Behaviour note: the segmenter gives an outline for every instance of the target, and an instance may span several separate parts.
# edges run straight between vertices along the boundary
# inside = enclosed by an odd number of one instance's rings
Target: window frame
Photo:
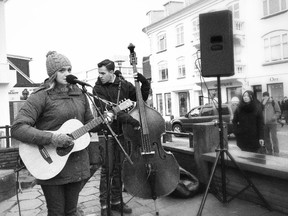
[[[167,81],[168,79],[168,65],[166,61],[162,61],[158,63],[158,71],[159,81]],[[162,76],[164,75],[164,77]],[[164,74],[163,73],[164,71]]]
[[[177,62],[177,66],[178,78],[185,78],[186,76],[186,72],[185,61],[185,57],[182,56],[176,59]]]
[[[233,19],[239,20],[240,18],[240,6],[239,1],[235,1],[237,2],[232,2],[232,3],[227,5],[228,11],[229,9],[232,13]]]
[[[163,114],[163,97],[162,93],[158,93],[160,94],[156,94],[156,102],[157,110],[162,116]]]
[[[287,0],[262,0],[262,13],[263,17],[268,17],[273,16],[288,10],[287,7],[287,2],[288,4]],[[273,1],[278,3],[278,10],[276,11],[272,11],[271,13],[271,6]]]
[[[165,109],[165,114],[166,116],[170,116],[172,113],[172,106],[171,93],[164,93],[164,97]]]
[[[157,48],[158,52],[161,52],[167,50],[167,39],[166,32],[160,32],[157,36]]]
[[[264,53],[263,54],[263,58],[264,64],[276,63],[279,62],[284,61],[288,61],[288,30],[276,30],[278,31],[271,32],[263,36],[263,49]],[[279,42],[276,41],[277,37],[279,37]],[[275,42],[271,41],[275,38]]]
[[[182,24],[180,24],[176,26],[176,47],[179,46],[184,45],[184,25]]]

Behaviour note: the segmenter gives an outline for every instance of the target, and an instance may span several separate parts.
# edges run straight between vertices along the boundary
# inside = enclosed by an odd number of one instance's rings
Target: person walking
[[[74,144],[73,139],[65,133],[57,132],[53,133],[48,131],[56,131],[67,121],[71,119],[76,119],[85,124],[91,121],[93,117],[87,98],[77,86],[68,84],[65,77],[70,74],[72,70],[72,66],[70,60],[65,56],[55,51],[49,51],[46,56],[46,67],[49,78],[45,80],[41,87],[30,95],[23,106],[20,110],[11,128],[11,136],[16,139],[22,142],[45,147],[48,146],[54,148],[65,148]],[[73,152],[70,154],[64,167],[56,176],[47,180],[37,179],[37,183],[41,186],[45,197],[48,211],[48,216],[77,216],[77,206],[79,194],[81,189],[82,181],[90,177],[89,158],[87,150],[82,150]]]
[[[282,109],[283,114],[286,124],[288,124],[288,100],[287,96],[285,96],[282,102],[282,106],[283,110]]]
[[[241,100],[234,114],[233,122],[234,132],[236,138],[237,146],[243,151],[253,152],[257,153],[260,149],[260,148],[264,146],[264,126],[262,110],[261,104],[254,96],[253,92],[248,90],[243,93]]]
[[[109,157],[107,159],[105,151],[102,151],[104,160],[101,170],[100,187],[100,194],[101,216],[106,216],[108,213],[107,193],[111,193],[111,209],[115,211],[126,213],[132,213],[132,210],[127,204],[121,205],[122,197],[122,188],[121,173],[123,156],[117,143],[108,130],[108,153]],[[114,62],[108,59],[105,59],[98,64],[99,77],[94,86],[93,93],[97,96],[113,103],[118,104],[120,100],[128,99],[135,101],[137,100],[136,95],[136,90],[133,84],[122,78],[119,73],[115,73],[115,66]],[[118,113],[116,118],[113,118],[111,125],[112,130],[116,133],[119,140],[123,146],[125,146],[125,142],[122,131],[122,124],[127,123],[132,125],[135,130],[139,130],[140,123],[127,113],[123,111]],[[141,91],[144,102],[146,101],[149,95],[150,89],[150,83],[142,74],[138,73],[134,75],[134,79],[141,82]],[[107,104],[103,104],[101,100],[95,99],[96,105],[100,107],[102,113],[106,113],[109,108]],[[106,180],[107,170],[109,170],[109,175],[111,178],[111,190],[107,191],[108,189]],[[104,139],[103,133],[99,132],[99,141],[105,142]]]
[[[272,155],[279,155],[279,145],[277,135],[277,121],[281,115],[281,111],[278,103],[273,100],[270,96],[268,92],[264,92],[263,95],[262,104],[263,108],[264,124],[264,138],[265,146],[267,150],[267,154]]]

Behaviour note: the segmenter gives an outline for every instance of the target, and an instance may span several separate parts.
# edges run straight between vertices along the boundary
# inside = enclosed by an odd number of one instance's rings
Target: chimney
[[[148,16],[149,21],[149,25],[154,23],[164,18],[165,17],[164,10],[153,10],[149,11],[146,15]]]
[[[184,2],[174,1],[170,1],[163,5],[165,8],[165,16],[169,16],[174,13],[182,9],[183,9],[184,5]]]

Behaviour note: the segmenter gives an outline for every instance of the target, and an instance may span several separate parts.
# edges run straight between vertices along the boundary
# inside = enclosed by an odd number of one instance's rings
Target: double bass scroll
[[[165,134],[165,122],[161,114],[154,109],[148,106],[143,100],[140,85],[138,81],[135,81],[136,94],[137,100],[136,106],[129,113],[132,117],[138,120],[141,126],[140,130],[135,131],[131,125],[125,124],[123,126],[123,132],[125,139],[131,142],[131,153],[130,157],[133,162],[133,165],[129,164],[128,161],[124,161],[122,172],[123,181],[125,188],[131,195],[145,199],[156,199],[157,197],[166,196],[175,190],[179,182],[180,176],[179,165],[171,152],[166,152],[163,148],[161,142],[161,137],[164,132]],[[135,46],[131,43],[128,48],[130,51],[130,62],[133,67],[134,74],[137,73],[136,63],[137,65],[136,54],[134,50]]]

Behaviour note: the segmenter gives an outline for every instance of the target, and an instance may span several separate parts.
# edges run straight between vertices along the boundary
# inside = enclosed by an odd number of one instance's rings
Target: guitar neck
[[[98,117],[94,119],[85,125],[76,130],[71,133],[72,137],[76,140],[77,139],[95,127],[102,123],[102,121],[101,117]]]

